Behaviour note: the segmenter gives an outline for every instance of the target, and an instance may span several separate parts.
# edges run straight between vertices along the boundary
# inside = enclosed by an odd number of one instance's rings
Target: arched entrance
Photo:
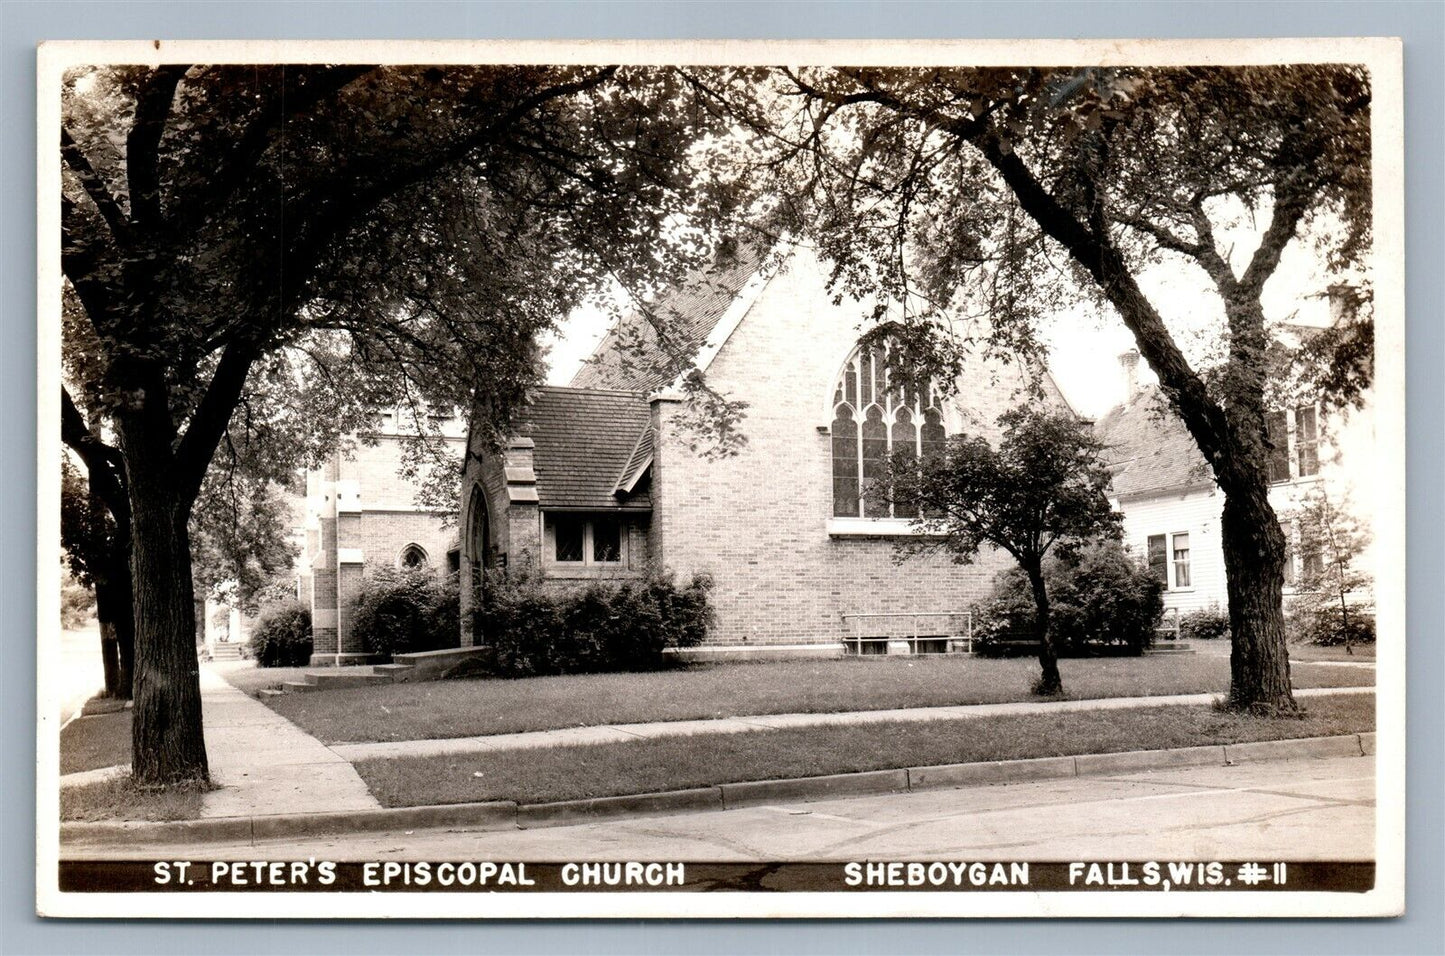
[[[483,488],[478,484],[471,489],[465,516],[465,534],[463,542],[464,579],[462,583],[462,627],[465,634],[469,634],[473,645],[483,644],[484,640],[476,621],[476,612],[482,608],[485,600],[485,571],[492,566],[495,552],[491,542],[489,508]]]

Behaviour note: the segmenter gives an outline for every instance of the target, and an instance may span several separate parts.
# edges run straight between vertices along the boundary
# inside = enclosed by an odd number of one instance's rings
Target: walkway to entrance
[[[380,807],[348,760],[256,700],[231,685],[204,663],[200,671],[204,726],[211,777],[220,788],[205,795],[201,814],[203,818],[285,813],[338,812],[374,809]]]

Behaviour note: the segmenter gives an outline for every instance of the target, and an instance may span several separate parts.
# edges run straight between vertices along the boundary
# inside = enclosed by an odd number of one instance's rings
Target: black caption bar
[[[59,863],[59,889],[68,893],[281,892],[324,893],[533,892],[833,892],[921,891],[1014,892],[1104,891],[1109,892],[1368,892],[1375,884],[1374,862],[1186,861],[1038,862],[889,861],[736,863],[732,862],[495,862],[491,861],[337,862],[312,860],[299,861],[144,861],[70,860]]]

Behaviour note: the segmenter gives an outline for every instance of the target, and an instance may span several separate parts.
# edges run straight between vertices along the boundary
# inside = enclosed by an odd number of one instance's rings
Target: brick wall
[[[894,539],[830,537],[826,528],[832,515],[831,448],[828,428],[835,377],[859,336],[858,322],[866,307],[856,303],[832,304],[816,261],[801,252],[769,284],[712,363],[707,379],[713,387],[749,404],[742,428],[748,442],[736,457],[709,459],[690,452],[676,422],[681,406],[662,399],[653,405],[662,437],[654,463],[652,549],[655,559],[682,577],[703,570],[716,578],[717,625],[711,639],[720,643],[782,643],[839,640],[846,636],[843,613],[959,611],[988,592],[995,574],[1010,563],[1004,555],[989,553],[967,567],[954,564],[945,554],[914,557],[900,562]],[[991,427],[996,416],[1019,401],[1023,377],[1017,369],[975,362],[961,376],[959,396],[945,414],[950,431]]]

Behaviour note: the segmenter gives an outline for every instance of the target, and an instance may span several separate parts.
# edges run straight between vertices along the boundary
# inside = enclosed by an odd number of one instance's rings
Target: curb
[[[1206,765],[1231,766],[1241,763],[1286,759],[1371,756],[1377,751],[1375,732],[1329,737],[1305,738],[1197,747],[943,765],[776,780],[732,783],[703,788],[526,805],[505,801],[384,809],[343,813],[282,814],[167,822],[73,822],[60,824],[60,841],[90,844],[252,842],[259,840],[418,829],[473,831],[527,829],[578,824],[618,817],[724,810],[784,801],[809,802],[851,796],[958,788]]]

